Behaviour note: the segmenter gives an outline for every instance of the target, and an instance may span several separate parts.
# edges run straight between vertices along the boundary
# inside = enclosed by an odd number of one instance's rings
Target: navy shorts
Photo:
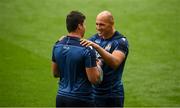
[[[106,97],[102,96],[104,97],[101,96],[97,97],[96,95],[95,100],[95,106],[98,107],[123,107],[124,103],[124,97],[123,96],[115,97]]]
[[[74,98],[67,97],[58,95],[56,97],[56,107],[94,107],[95,106],[94,102],[90,100],[90,101],[83,100]]]

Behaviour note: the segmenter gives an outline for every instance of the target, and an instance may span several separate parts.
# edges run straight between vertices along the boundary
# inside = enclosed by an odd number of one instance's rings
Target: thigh
[[[66,103],[63,96],[57,95],[56,98],[56,107],[65,107],[66,105]]]
[[[95,97],[95,105],[98,107],[123,107],[124,103],[124,97],[119,97],[121,96],[117,97]]]
[[[56,98],[56,107],[91,107],[95,106],[93,101],[87,101],[79,99],[73,98],[63,96],[59,96],[59,94]]]
[[[93,101],[82,100],[80,99],[73,99],[75,98],[71,99],[71,101],[69,101],[70,105],[69,103],[69,107],[94,107],[95,105]]]

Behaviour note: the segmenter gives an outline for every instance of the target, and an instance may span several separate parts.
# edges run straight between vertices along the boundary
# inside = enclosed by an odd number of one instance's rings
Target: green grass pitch
[[[178,44],[180,41],[180,10],[179,6],[180,2],[179,0],[98,0],[21,0],[0,0],[0,106],[7,106],[11,107],[15,106],[36,107],[40,106],[45,107],[55,107],[55,99],[57,88],[57,79],[53,78],[50,68],[51,64],[51,52],[54,42],[61,36],[66,34],[65,18],[68,12],[72,10],[78,10],[82,12],[86,15],[86,31],[85,38],[88,38],[96,32],[95,27],[95,19],[97,14],[103,10],[110,10],[114,16],[116,29],[122,33],[128,38],[130,46],[130,52],[127,61],[123,76],[123,80],[125,87],[125,106],[130,107],[136,106],[137,107],[141,106],[146,107],[146,106],[161,107],[176,107],[180,106],[180,48]]]

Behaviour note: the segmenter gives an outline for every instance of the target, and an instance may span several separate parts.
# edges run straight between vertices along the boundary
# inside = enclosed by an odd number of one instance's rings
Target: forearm
[[[88,79],[92,84],[97,84],[101,83],[102,79],[103,72],[102,71],[100,68],[100,66],[98,67],[86,68],[86,71]]]
[[[57,64],[53,62],[52,63],[52,68],[53,76],[56,78],[60,77]]]
[[[105,63],[107,63],[111,68],[115,69],[122,63],[125,58],[125,54],[118,50],[113,51],[112,54],[108,52],[100,46],[97,44],[93,42],[83,39],[82,41],[81,39],[81,43],[82,45],[88,47],[86,46],[91,46],[96,49],[96,50],[101,56]]]
[[[116,69],[119,65],[120,64],[119,61],[115,56],[108,52],[104,49],[98,45],[96,44],[94,47],[96,50],[101,56],[105,63],[107,63],[111,68]]]

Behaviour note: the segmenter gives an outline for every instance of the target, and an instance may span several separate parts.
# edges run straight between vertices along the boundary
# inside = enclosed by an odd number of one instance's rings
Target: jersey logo
[[[100,44],[100,39],[96,39],[95,42],[95,43]]]
[[[67,45],[65,45],[64,44],[63,49],[69,50],[71,48]]]
[[[126,41],[126,39],[124,38],[121,39],[124,41]]]
[[[105,50],[109,52],[111,48],[111,43],[109,44],[105,47]]]

